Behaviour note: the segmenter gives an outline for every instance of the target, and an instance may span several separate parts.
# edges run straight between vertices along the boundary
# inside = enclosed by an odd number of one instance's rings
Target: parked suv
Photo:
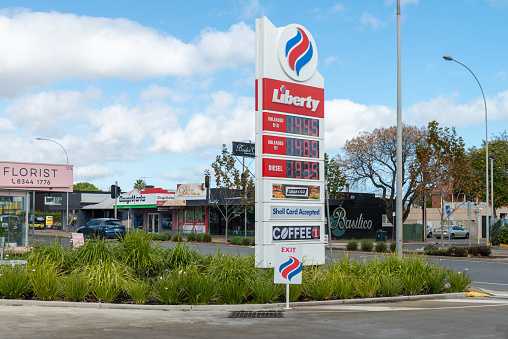
[[[85,225],[78,228],[77,233],[83,233],[85,238],[93,237],[106,238],[119,238],[124,236],[126,232],[125,227],[119,219],[107,218],[95,218],[97,219],[92,219]]]

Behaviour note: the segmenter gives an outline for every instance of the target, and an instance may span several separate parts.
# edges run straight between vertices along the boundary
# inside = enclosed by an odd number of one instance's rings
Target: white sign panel
[[[322,220],[323,216],[323,206],[317,205],[314,206],[310,205],[295,205],[291,206],[283,205],[270,205],[270,219],[280,219],[303,220]]]
[[[148,205],[156,205],[157,201],[157,196],[160,194],[154,193],[146,194],[142,194],[139,190],[135,189],[129,192],[121,194],[118,198],[118,206],[125,206]]]
[[[302,270],[303,266],[302,245],[285,245],[279,244],[275,246],[274,254],[275,260],[274,279],[274,283],[279,284],[302,284]]]

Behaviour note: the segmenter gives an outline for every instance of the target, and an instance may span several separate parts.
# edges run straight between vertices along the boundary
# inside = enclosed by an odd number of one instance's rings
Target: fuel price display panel
[[[319,137],[320,133],[319,125],[319,119],[308,117],[273,113],[267,112],[263,112],[263,130],[266,131],[285,133],[315,137]]]
[[[317,159],[320,157],[319,148],[319,140],[313,140],[267,135],[263,135],[263,154],[271,154],[291,156],[307,158],[313,158]]]
[[[263,158],[263,177],[272,177],[307,180],[319,180],[320,174],[320,169],[319,162],[296,160],[289,160],[277,159]]]

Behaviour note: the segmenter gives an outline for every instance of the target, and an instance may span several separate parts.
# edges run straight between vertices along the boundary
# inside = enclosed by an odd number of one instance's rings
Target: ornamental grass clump
[[[252,280],[256,274],[254,255],[244,256],[234,256],[231,252],[224,254],[218,252],[214,259],[210,262],[209,269],[209,273],[215,276],[219,289],[220,298],[221,302],[237,304],[246,300],[249,296],[250,290],[248,282]]]
[[[157,252],[161,252],[160,244],[153,244],[149,235],[139,230],[136,230],[128,234],[122,240],[116,247],[115,255],[117,259],[132,268],[149,267],[155,267],[162,266],[161,255]]]
[[[123,286],[125,286],[132,277],[131,271],[129,267],[120,262],[109,260],[111,261],[100,261],[87,265],[84,269],[85,276],[90,280],[92,293],[99,301],[106,302],[111,302],[117,298],[122,291]]]
[[[164,265],[169,268],[182,267],[198,262],[202,256],[202,255],[192,248],[186,244],[179,242],[173,247],[164,251]]]
[[[274,284],[274,271],[273,267],[268,269],[258,270],[253,278],[250,279],[249,284],[253,301],[260,304],[276,302],[284,293],[285,285],[281,284]]]
[[[28,267],[29,278],[32,291],[41,300],[57,300],[59,295],[59,276],[60,274],[56,266],[56,264],[42,257],[40,260],[34,260]]]
[[[186,280],[185,286],[185,290],[188,299],[191,303],[195,305],[202,304],[208,304],[215,298],[217,293],[216,288],[216,284],[215,277],[206,273],[208,272],[202,272],[199,267],[195,266],[188,266],[185,270],[185,275],[184,279]]]
[[[315,266],[312,266],[305,269],[304,276],[301,278],[304,279],[304,286],[303,293],[310,298],[316,300],[325,300],[330,298],[333,294],[335,285],[334,287],[333,281],[327,271]]]
[[[385,275],[379,275],[379,285],[378,289],[381,296],[388,297],[397,296],[400,292],[402,288],[402,283],[399,277],[394,274],[389,274]]]
[[[239,304],[247,301],[250,295],[250,287],[247,280],[242,277],[234,277],[222,281],[219,286],[219,298],[222,303],[233,304]]]
[[[41,259],[52,262],[55,266],[61,268],[66,269],[74,266],[74,262],[76,259],[71,250],[67,249],[56,241],[51,245],[42,245],[38,244],[33,247],[31,251],[27,252],[26,257],[29,264],[35,260],[41,260]]]
[[[152,284],[155,298],[159,301],[164,304],[180,304],[185,300],[186,294],[185,290],[186,280],[184,269],[176,269],[165,273],[161,276],[155,279]]]
[[[30,291],[30,279],[27,270],[24,266],[20,265],[14,265],[10,266],[0,266],[0,293],[4,298],[11,299],[15,299],[19,298]]]
[[[353,298],[356,294],[355,286],[356,284],[356,279],[355,277],[343,274],[338,275],[333,275],[333,294],[337,297],[341,299],[348,299]]]
[[[442,269],[443,268],[434,267],[430,273],[426,275],[425,285],[429,294],[437,294],[441,293],[444,289],[446,281],[447,274],[446,270]]]
[[[81,272],[76,271],[66,276],[60,276],[60,280],[59,282],[61,291],[63,295],[67,300],[75,302],[79,302],[84,300],[91,291],[90,287],[90,283],[87,277]]]
[[[110,241],[103,239],[93,238],[85,241],[84,245],[79,247],[74,250],[76,257],[79,261],[80,265],[86,265],[92,263],[96,263],[102,261],[110,260],[114,256],[114,252],[118,243]]]
[[[355,292],[361,297],[366,298],[371,298],[375,296],[378,290],[380,284],[379,281],[378,276],[374,275],[369,275],[367,276],[363,276],[356,280],[355,288]]]
[[[465,291],[468,286],[472,281],[472,277],[468,274],[468,269],[466,268],[465,270],[456,272],[450,269],[447,273],[447,281],[449,285],[449,292],[460,292]]]
[[[151,287],[149,283],[138,279],[134,279],[127,282],[123,287],[125,291],[135,304],[142,304],[146,303],[149,297]]]

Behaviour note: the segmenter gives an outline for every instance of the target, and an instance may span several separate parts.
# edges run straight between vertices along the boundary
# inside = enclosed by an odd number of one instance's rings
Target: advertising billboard
[[[0,162],[1,169],[0,174],[0,189],[34,190],[39,191],[73,192],[73,165],[44,164],[38,163],[6,162]]]

